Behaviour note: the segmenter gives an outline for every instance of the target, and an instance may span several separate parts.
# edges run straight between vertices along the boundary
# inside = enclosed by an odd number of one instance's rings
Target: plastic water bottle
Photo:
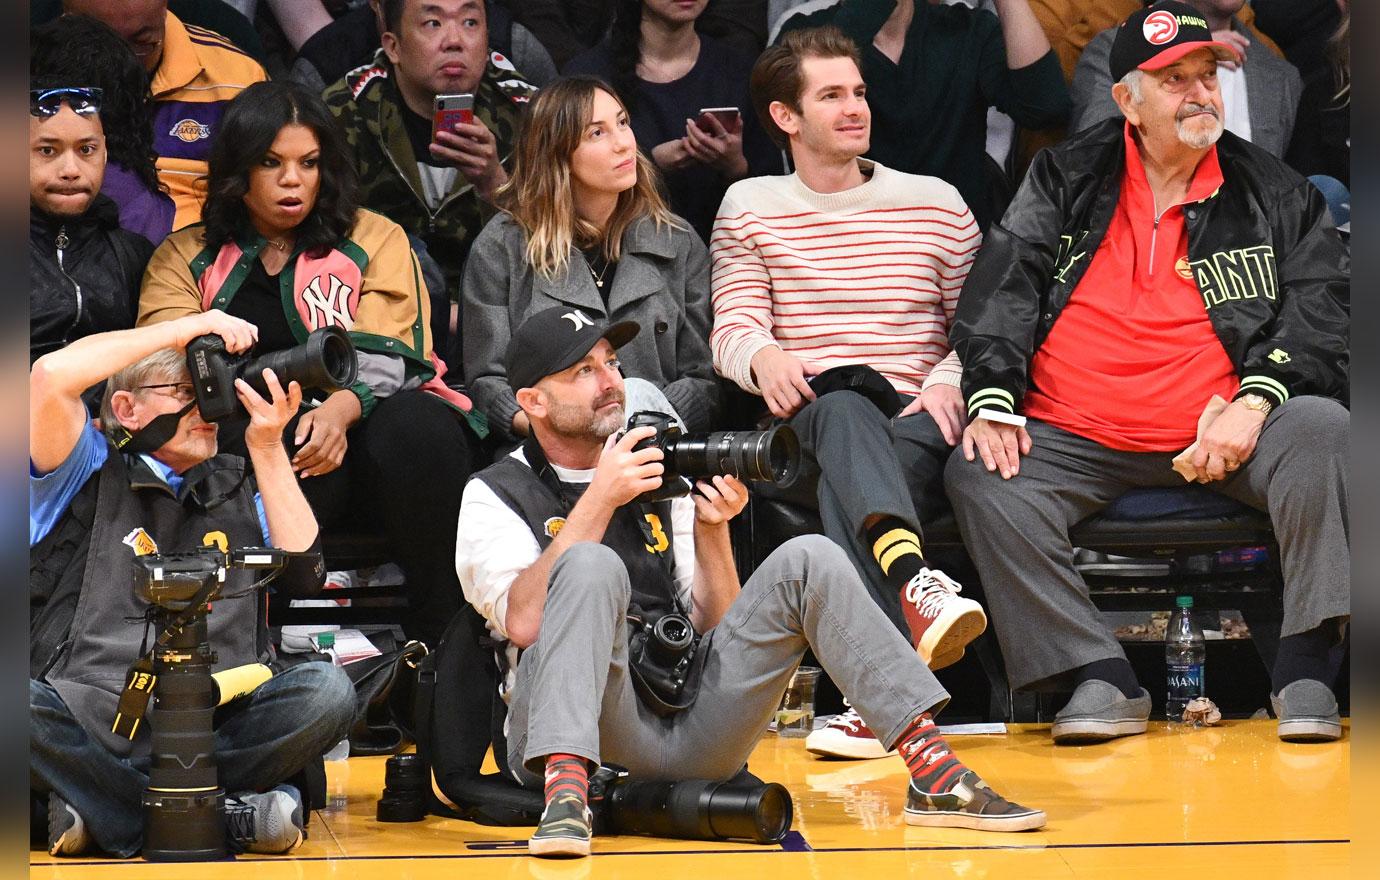
[[[1192,615],[1193,601],[1192,596],[1179,596],[1176,601],[1176,608],[1170,617],[1166,633],[1165,650],[1168,689],[1165,714],[1171,723],[1182,723],[1183,712],[1189,701],[1205,695],[1205,644],[1202,629],[1194,620]]]
[[[332,662],[337,666],[341,665],[334,646],[335,632],[321,632],[315,636],[318,649],[321,653],[326,653],[332,658]],[[346,761],[349,756],[349,740],[347,736],[325,753],[323,757],[325,761]]]

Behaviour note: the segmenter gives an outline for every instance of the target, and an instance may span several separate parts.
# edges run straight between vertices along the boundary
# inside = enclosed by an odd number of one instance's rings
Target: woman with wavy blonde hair
[[[579,76],[560,79],[540,92],[529,106],[510,181],[497,194],[502,212],[479,234],[467,259],[462,287],[462,344],[466,378],[491,427],[515,439],[527,434],[527,423],[506,380],[503,357],[513,329],[530,314],[565,304],[614,321],[633,320],[641,326],[638,336],[619,351],[626,377],[647,380],[662,391],[689,430],[706,430],[717,421],[720,400],[707,339],[712,319],[709,298],[709,263],[706,248],[684,220],[670,212],[658,190],[659,179],[652,163],[638,150],[625,107],[612,87],[596,77]]]

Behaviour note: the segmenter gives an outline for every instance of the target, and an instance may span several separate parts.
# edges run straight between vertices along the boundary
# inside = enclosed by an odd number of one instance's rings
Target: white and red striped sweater
[[[948,330],[965,279],[981,241],[981,232],[956,188],[936,178],[899,172],[867,160],[858,161],[873,174],[861,186],[827,195],[811,191],[796,175],[759,177],[736,182],[726,192],[711,238],[713,328],[711,339],[715,370],[751,393],[761,394],[749,370],[753,354],[772,344],[814,365],[814,372],[843,364],[866,363],[884,374],[902,394],[916,394],[928,383],[960,383],[961,365],[948,344]]]

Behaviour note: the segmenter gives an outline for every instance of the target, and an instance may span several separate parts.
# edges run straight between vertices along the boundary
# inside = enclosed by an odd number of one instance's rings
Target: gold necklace
[[[266,239],[267,244],[272,247],[281,252],[287,252],[289,249],[289,242],[270,239]]]

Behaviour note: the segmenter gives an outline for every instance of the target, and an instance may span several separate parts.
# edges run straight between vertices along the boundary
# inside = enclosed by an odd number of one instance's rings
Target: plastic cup
[[[784,694],[776,714],[777,732],[779,736],[789,738],[803,738],[808,736],[813,728],[816,685],[821,672],[819,667],[802,666],[797,668]]]

